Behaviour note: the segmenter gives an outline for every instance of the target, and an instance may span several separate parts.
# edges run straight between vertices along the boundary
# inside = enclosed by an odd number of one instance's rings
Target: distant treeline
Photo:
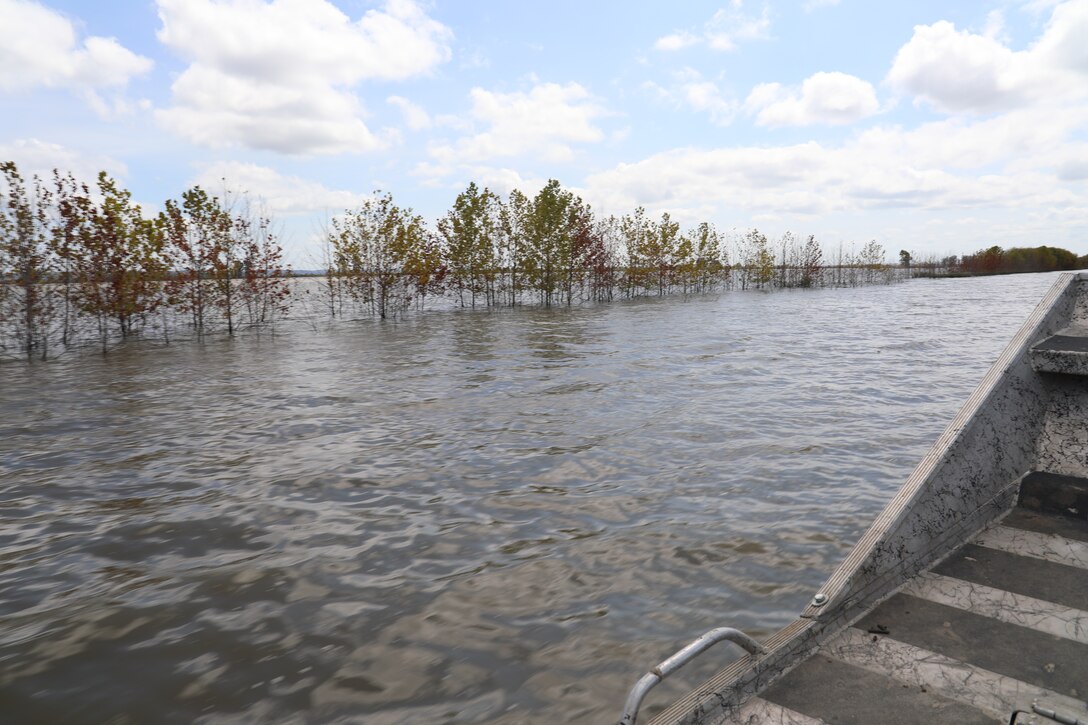
[[[22,178],[14,162],[0,164],[0,355],[46,358],[66,349],[93,343],[106,352],[117,339],[154,335],[166,343],[178,336],[200,339],[213,331],[233,335],[243,329],[265,329],[293,311],[337,317],[362,313],[388,318],[438,299],[462,308],[538,304],[547,306],[728,289],[846,286],[889,282],[902,275],[885,263],[884,247],[872,240],[855,253],[841,244],[829,254],[812,235],[802,239],[788,233],[773,241],[756,229],[729,237],[707,222],[685,231],[666,213],[652,220],[641,207],[624,216],[597,217],[590,206],[553,179],[532,198],[513,190],[505,199],[472,183],[456,198],[452,209],[432,226],[382,192],[333,219],[324,233],[325,277],[317,282],[318,299],[293,285],[272,218],[254,208],[244,195],[217,197],[196,186],[164,204],[162,213],[150,217],[104,171],[90,186],[56,170],[50,178]]]
[[[422,306],[429,296],[445,295],[462,307],[500,307],[531,303],[547,306],[677,293],[697,293],[737,286],[741,288],[848,286],[889,281],[895,276],[885,263],[884,247],[872,240],[856,254],[840,245],[834,259],[829,259],[813,235],[802,240],[788,233],[775,242],[754,228],[732,243],[712,224],[703,222],[684,232],[668,213],[652,220],[641,207],[624,216],[598,217],[587,203],[552,179],[532,199],[516,189],[505,199],[472,183],[455,200],[452,209],[431,229],[410,209],[399,207],[390,195],[380,193],[332,222],[326,236],[325,255],[328,309],[335,316],[362,309],[385,318],[414,305]]]
[[[911,268],[913,276],[941,277],[991,275],[1075,270],[1088,267],[1088,255],[1078,257],[1075,253],[1065,249],[1047,246],[1002,248],[996,245],[969,255],[932,258],[920,261],[913,261],[910,254],[904,251],[900,252],[901,264]]]

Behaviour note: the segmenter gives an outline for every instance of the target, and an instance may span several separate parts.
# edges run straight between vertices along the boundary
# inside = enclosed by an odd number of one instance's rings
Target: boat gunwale
[[[969,445],[986,410],[992,407],[999,392],[1010,384],[1010,377],[1031,371],[1030,348],[1068,324],[1077,303],[1078,283],[1088,282],[1088,272],[1061,274],[1017,331],[957,413],[885,507],[819,591],[825,597],[820,606],[810,602],[797,619],[765,640],[766,656],[747,655],[729,665],[653,719],[652,724],[719,722],[739,709],[747,699],[757,694],[817,651],[820,644],[866,614],[919,573],[954,551],[958,545],[1005,513],[1014,502],[1021,478],[1030,471],[1022,470],[1009,476],[952,527],[945,527],[938,543],[911,560],[898,560],[859,586],[859,576],[867,566],[871,566],[880,547],[902,531],[924,495],[930,492],[958,448]]]

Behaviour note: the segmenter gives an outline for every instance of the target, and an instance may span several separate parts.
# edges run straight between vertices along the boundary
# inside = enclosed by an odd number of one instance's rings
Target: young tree
[[[818,242],[813,235],[809,235],[801,252],[800,263],[800,287],[815,287],[819,282],[822,269],[822,260],[823,252]]]
[[[866,284],[871,284],[878,280],[886,271],[885,256],[885,251],[884,247],[874,240],[870,240],[862,249],[858,258],[858,263],[864,271],[864,279]]]
[[[438,228],[443,240],[449,285],[457,292],[458,300],[461,306],[466,306],[466,293],[471,307],[476,307],[478,295],[482,295],[488,305],[494,304],[496,295],[495,286],[499,264],[496,258],[496,240],[501,222],[499,211],[500,205],[498,197],[487,189],[480,191],[475,183],[470,183],[466,190],[457,196],[452,210],[438,222]]]
[[[516,306],[521,298],[521,294],[526,284],[529,261],[529,239],[532,211],[532,201],[524,194],[515,188],[510,193],[506,204],[501,206],[499,212],[500,222],[498,242],[500,266],[505,272],[510,307]]]
[[[671,289],[674,263],[676,257],[679,238],[679,223],[673,222],[667,212],[662,214],[661,220],[653,226],[653,233],[641,236],[642,245],[638,255],[644,261],[649,273],[648,283],[656,289],[658,296],[663,296]]]
[[[612,299],[616,283],[618,251],[621,245],[619,221],[615,216],[595,221],[593,232],[582,254],[587,276],[589,298],[598,302],[608,301]]]
[[[46,360],[51,329],[55,316],[54,296],[51,290],[52,277],[55,271],[55,263],[50,246],[51,230],[48,216],[52,198],[36,175],[29,183],[24,180],[13,161],[0,164],[0,258],[0,285],[5,293],[0,301],[0,321],[10,320],[18,348],[29,360],[37,353]],[[11,288],[4,284],[4,277],[10,278]]]
[[[706,292],[713,288],[716,281],[721,278],[728,278],[729,266],[726,251],[720,234],[714,225],[702,221],[689,235],[693,246],[694,263],[693,274],[693,281],[695,289],[700,292]]]
[[[384,319],[397,314],[412,303],[417,287],[409,277],[414,261],[421,257],[420,249],[428,239],[422,218],[408,210],[396,206],[391,195],[378,192],[355,210],[350,210],[341,218],[333,220],[331,242],[343,273],[352,283],[354,294],[367,303],[372,313]]]
[[[591,274],[594,263],[591,258],[600,256],[603,252],[603,241],[597,235],[597,230],[592,209],[578,197],[573,197],[569,209],[567,225],[568,226],[569,250],[563,257],[564,268],[562,272],[561,288],[567,306],[572,305],[576,290],[581,298],[584,294],[584,289],[587,277]]]
[[[91,196],[87,186],[78,182],[71,173],[63,174],[56,170],[53,174],[53,181],[56,216],[50,245],[57,260],[57,273],[60,285],[61,325],[61,341],[65,347],[74,340],[77,332],[75,324],[78,317],[76,265],[83,250],[82,243],[89,235],[88,222],[91,215]]]
[[[236,293],[246,311],[249,325],[255,327],[271,325],[290,311],[289,299],[292,293],[290,282],[291,270],[283,261],[283,251],[274,228],[274,222],[269,216],[252,212],[247,201],[239,211],[235,212],[233,222],[235,246],[241,270],[241,279]],[[233,287],[228,277],[226,286]]]
[[[443,256],[441,245],[435,236],[423,227],[421,219],[416,217],[411,228],[405,233],[409,236],[404,265],[404,272],[413,283],[415,287],[414,291],[417,309],[423,310],[429,294],[440,294],[444,291],[447,269]]]
[[[645,208],[639,206],[633,212],[620,218],[620,230],[626,254],[625,266],[626,270],[621,285],[626,297],[633,297],[636,290],[645,289],[650,277],[650,268],[647,259],[643,256],[651,238],[657,234],[656,224],[646,216]]]
[[[569,287],[565,288],[567,270],[572,263],[571,217],[576,201],[572,194],[562,188],[557,180],[551,179],[533,199],[528,222],[528,245],[525,271],[527,277],[538,292],[542,304],[549,307],[559,298],[561,292],[566,291],[568,305],[570,300]]]
[[[742,289],[752,285],[758,288],[762,288],[774,280],[774,256],[770,249],[767,237],[756,229],[752,228],[745,236],[742,242],[741,254],[743,270],[742,275]]]
[[[97,198],[86,200],[82,205],[89,213],[74,267],[78,283],[78,303],[80,308],[96,318],[104,353],[108,347],[109,336],[108,323],[113,320],[123,340],[138,332],[147,314],[156,310],[162,301],[161,288],[167,267],[162,256],[162,236],[157,222],[143,217],[140,207],[132,202],[130,192],[121,188],[104,172],[100,172],[96,186]]]
[[[160,217],[160,224],[164,235],[165,255],[171,267],[170,277],[166,285],[168,300],[183,313],[189,315],[191,324],[198,339],[203,337],[211,311],[228,307],[231,294],[229,263],[224,258],[232,247],[232,218],[221,206],[217,198],[210,196],[198,186],[183,193],[181,203],[169,199]],[[229,332],[233,334],[233,310],[225,309]]]

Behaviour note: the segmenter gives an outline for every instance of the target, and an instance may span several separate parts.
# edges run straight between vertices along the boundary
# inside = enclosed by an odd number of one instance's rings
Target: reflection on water
[[[432,313],[395,324],[366,320],[317,331],[302,326],[280,336],[161,348],[137,346],[49,365],[4,366],[0,408],[0,709],[16,722],[364,721],[368,723],[611,721],[627,689],[647,667],[706,629],[727,624],[765,635],[793,617],[916,463],[1054,278],[1050,274],[1002,278],[918,281],[891,287],[642,300],[583,309]],[[734,655],[716,650],[650,698],[657,706]]]

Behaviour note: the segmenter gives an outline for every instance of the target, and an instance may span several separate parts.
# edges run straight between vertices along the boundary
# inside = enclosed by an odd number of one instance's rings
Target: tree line
[[[1065,249],[1043,245],[1035,247],[1011,247],[1007,249],[994,245],[971,254],[958,256],[933,257],[917,261],[905,250],[900,251],[900,265],[911,270],[912,276],[935,277],[947,277],[1066,271],[1088,267],[1088,255],[1078,257],[1075,253]]]
[[[241,327],[266,325],[286,312],[290,275],[270,219],[254,211],[245,198],[224,201],[195,186],[177,200],[167,200],[161,213],[148,217],[128,192],[103,171],[93,185],[79,182],[70,174],[53,173],[53,177],[24,179],[13,162],[0,163],[0,321],[0,350],[45,359],[59,350],[93,340],[106,352],[112,341],[140,335],[152,328],[168,341],[180,318],[197,338],[220,323],[231,336]]]
[[[624,298],[700,293],[718,290],[849,286],[891,281],[897,273],[884,262],[884,248],[873,240],[859,250],[824,250],[814,236],[771,239],[756,229],[729,236],[706,221],[686,230],[667,213],[653,219],[642,207],[622,216],[600,216],[581,198],[552,179],[533,197],[514,189],[504,198],[473,183],[457,196],[450,210],[431,226],[411,208],[397,204],[389,193],[376,192],[356,207],[334,217],[323,232],[323,278],[317,282],[325,316],[342,317],[362,313],[388,319],[438,300],[457,307],[565,306]],[[233,335],[244,329],[263,329],[289,314],[294,302],[312,312],[312,298],[293,287],[275,223],[243,194],[216,196],[197,186],[164,203],[161,213],[148,214],[104,171],[91,185],[55,170],[51,177],[24,178],[12,162],[0,164],[0,355],[44,358],[91,342],[106,352],[117,340],[155,335],[167,342],[179,335],[200,339],[213,331]]]
[[[788,233],[775,242],[755,228],[732,242],[714,225],[704,221],[685,231],[668,213],[652,219],[642,207],[622,216],[597,216],[589,204],[551,179],[533,198],[513,189],[505,199],[472,183],[455,198],[452,208],[431,228],[411,209],[397,205],[391,195],[379,193],[332,221],[324,237],[325,294],[329,313],[337,317],[364,310],[385,319],[441,295],[461,307],[510,307],[526,304],[549,306],[678,293],[689,294],[738,287],[742,289],[845,286],[891,281],[897,275],[885,262],[885,249],[873,240],[856,253],[841,246],[830,260],[813,235],[802,240]]]

